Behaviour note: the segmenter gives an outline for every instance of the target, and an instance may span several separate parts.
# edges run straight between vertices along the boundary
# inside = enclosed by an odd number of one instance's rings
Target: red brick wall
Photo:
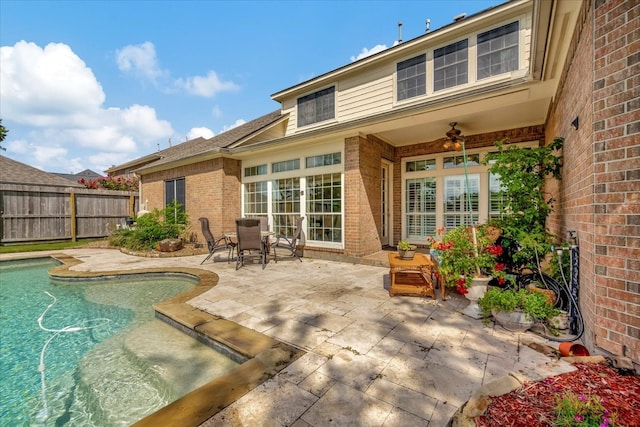
[[[636,0],[599,0],[595,2],[594,19],[594,93],[593,97],[594,131],[594,165],[595,175],[594,188],[595,228],[596,234],[594,260],[597,325],[595,331],[595,343],[600,347],[618,355],[625,355],[640,363],[640,166],[640,29],[640,2]]]
[[[381,189],[380,191],[382,147],[379,141],[359,136],[345,139],[345,186],[344,190],[345,198],[345,246],[344,255],[349,256],[363,256],[381,250],[380,234],[381,220]]]
[[[576,230],[580,247],[580,307],[585,323],[584,341],[588,345],[616,355],[624,355],[640,362],[640,241],[638,237],[640,229],[640,175],[638,166],[640,162],[640,105],[640,65],[640,1],[597,0],[586,3],[572,45],[574,50],[567,65],[546,126],[547,140],[560,135],[565,137],[564,158],[565,164],[561,186],[560,208],[548,223],[550,230],[565,238],[568,230]],[[579,117],[579,130],[574,130],[570,125],[575,117]]]
[[[143,203],[148,200],[148,210],[164,208],[164,183],[166,179],[185,178],[186,196],[185,204],[192,231],[199,242],[204,242],[198,218],[205,216],[209,219],[211,231],[216,236],[228,231],[236,230],[234,219],[241,215],[240,190],[240,161],[219,158],[183,166],[143,176],[141,190]]]

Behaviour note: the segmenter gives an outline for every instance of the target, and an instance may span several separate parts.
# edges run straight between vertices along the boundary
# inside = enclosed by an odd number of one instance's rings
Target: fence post
[[[135,206],[135,196],[131,195],[129,197],[129,215],[132,219],[135,218],[135,214],[134,210]]]
[[[76,208],[76,196],[75,192],[70,192],[70,217],[71,225],[70,223],[71,233],[71,238],[73,242],[77,242],[77,222],[76,213],[77,215]]]

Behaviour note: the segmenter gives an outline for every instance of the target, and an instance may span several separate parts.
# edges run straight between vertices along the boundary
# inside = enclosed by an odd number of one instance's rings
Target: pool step
[[[155,319],[143,324],[125,335],[120,335],[103,342],[84,358],[80,366],[80,380],[79,395],[86,406],[84,410],[105,425],[129,425],[148,415],[190,391],[202,385],[237,365],[201,343],[161,321]]]

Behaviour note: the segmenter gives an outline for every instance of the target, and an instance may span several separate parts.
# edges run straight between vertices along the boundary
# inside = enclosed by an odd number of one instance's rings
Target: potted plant
[[[440,240],[428,238],[432,249],[436,251],[436,258],[438,262],[438,273],[446,287],[455,287],[458,292],[470,300],[470,304],[461,312],[476,319],[484,316],[477,304],[477,300],[486,292],[487,286],[492,277],[496,277],[499,281],[503,281],[506,276],[503,265],[496,262],[496,257],[502,253],[502,248],[494,243],[501,231],[485,225],[468,227],[463,225],[447,231],[440,229],[436,232]]]
[[[491,288],[478,300],[478,304],[483,313],[487,316],[492,315],[494,319],[506,329],[515,332],[522,332],[530,328],[536,322],[542,322],[548,325],[548,320],[559,314],[559,310],[549,303],[545,295],[535,292],[530,292],[524,289],[519,290]]]
[[[459,293],[466,295],[474,279],[497,277],[503,281],[506,276],[502,270],[504,266],[496,263],[496,257],[502,254],[502,248],[494,243],[501,231],[485,225],[470,227],[462,226],[449,230],[442,228],[437,230],[437,238],[428,237],[427,241],[436,253],[439,274],[447,287],[456,287]]]
[[[408,242],[404,240],[400,240],[397,246],[399,258],[403,259],[410,260],[414,257],[417,246]]]

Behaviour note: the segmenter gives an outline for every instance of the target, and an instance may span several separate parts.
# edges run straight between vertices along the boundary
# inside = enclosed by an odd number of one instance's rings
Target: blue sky
[[[0,154],[50,172],[76,173],[88,168],[101,173],[107,168],[168,147],[198,136],[210,137],[279,108],[279,104],[271,99],[272,94],[347,64],[363,56],[393,46],[398,38],[398,22],[402,22],[402,38],[406,41],[424,33],[426,19],[430,19],[430,30],[441,28],[462,13],[472,14],[504,2],[487,0],[371,1],[181,1],[77,0],[69,1],[1,0],[0,8],[0,119],[9,132]]]

